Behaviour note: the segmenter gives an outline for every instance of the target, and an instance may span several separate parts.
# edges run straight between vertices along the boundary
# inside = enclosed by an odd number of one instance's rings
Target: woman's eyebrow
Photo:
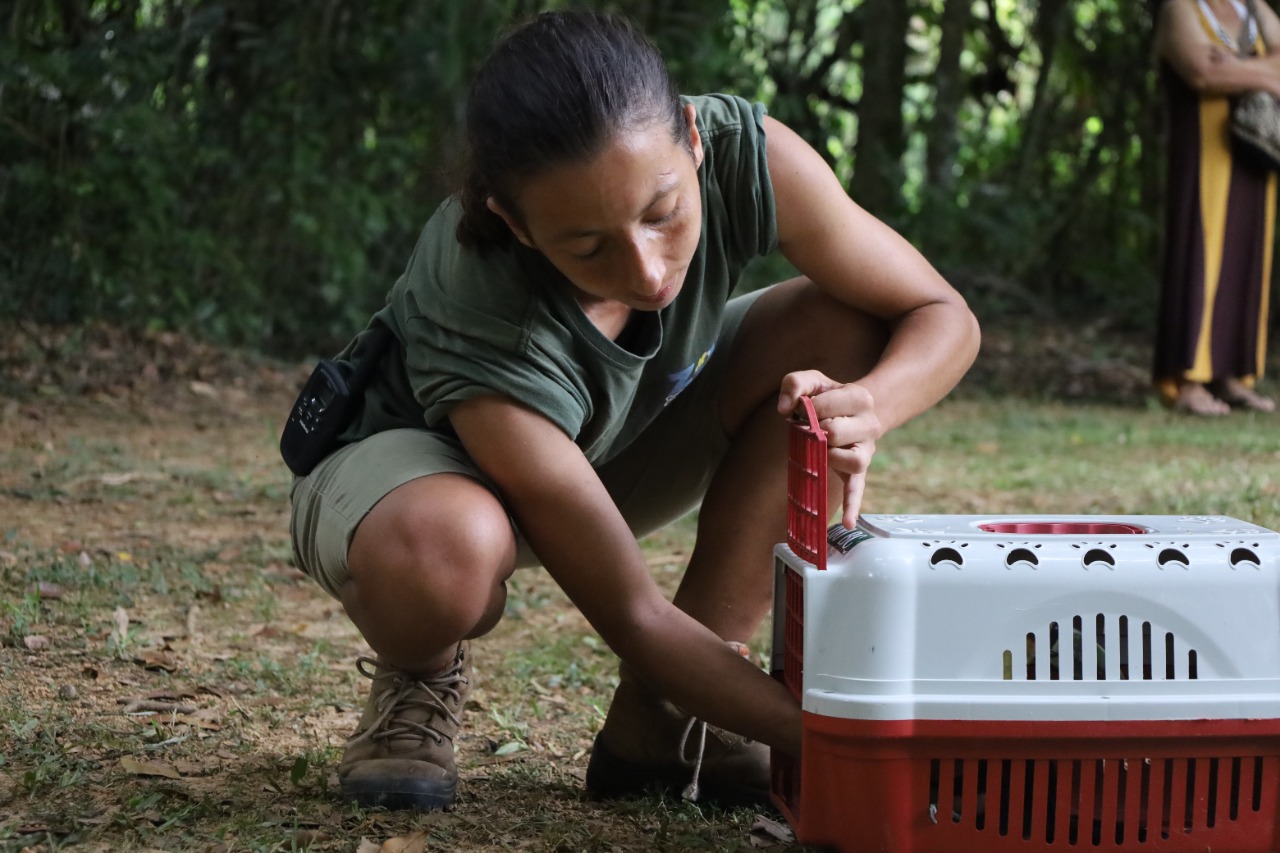
[[[673,192],[678,188],[679,182],[677,175],[671,174],[668,180],[659,186],[651,198],[640,212],[642,214],[650,210],[664,198]],[[552,240],[556,242],[561,242],[593,236],[600,233],[601,229],[595,228],[571,228],[553,235]]]

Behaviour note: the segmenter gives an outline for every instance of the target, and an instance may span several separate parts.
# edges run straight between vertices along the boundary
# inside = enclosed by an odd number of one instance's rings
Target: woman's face
[[[502,216],[522,243],[543,253],[578,289],[580,300],[618,302],[636,310],[656,311],[671,303],[680,291],[701,235],[702,210],[697,170],[704,156],[691,105],[686,107],[690,131],[689,148],[672,138],[665,121],[620,134],[592,161],[555,168],[520,185],[516,201],[523,215],[523,225],[490,201],[490,207]]]

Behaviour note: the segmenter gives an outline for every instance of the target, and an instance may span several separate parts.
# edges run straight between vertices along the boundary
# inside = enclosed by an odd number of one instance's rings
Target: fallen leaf
[[[197,714],[176,714],[172,722],[189,725],[201,730],[210,731],[217,731],[221,730],[221,726],[218,722],[199,716],[197,711]]]
[[[146,650],[135,656],[135,661],[141,663],[148,669],[175,672],[179,667],[176,657],[170,652],[162,650]]]
[[[332,836],[327,833],[320,830],[301,830],[294,835],[294,849],[304,850],[316,844],[330,840]]]
[[[62,585],[54,582],[44,581],[39,581],[34,585],[34,589],[41,599],[55,600],[60,599],[65,595],[66,590]]]
[[[206,598],[215,604],[223,602],[223,597],[222,590],[220,585],[216,585],[209,591],[196,591],[197,598]]]
[[[424,853],[427,849],[427,831],[418,831],[406,836],[390,838],[380,846],[379,853]]]
[[[100,483],[107,486],[118,486],[125,485],[135,480],[148,476],[142,472],[122,472],[102,474],[99,478]]]
[[[169,763],[141,761],[126,756],[120,759],[121,768],[131,774],[141,776],[156,776],[174,779],[182,779],[181,775]]]
[[[128,636],[129,618],[128,612],[122,607],[117,607],[114,612],[114,621],[115,627],[112,636],[117,648],[123,648]]]
[[[211,774],[217,770],[216,766],[212,766],[187,760],[179,760],[174,763],[174,767],[183,777],[200,776]]]
[[[122,712],[127,715],[156,713],[175,714],[189,714],[194,713],[198,710],[195,705],[183,704],[176,704],[169,702],[141,699],[130,700],[126,699],[117,699],[118,704],[124,704],[125,706]]]
[[[757,815],[750,831],[750,839],[752,847],[756,849],[767,849],[781,845],[789,845],[794,843],[794,834],[788,826],[761,815]]]
[[[367,838],[361,838],[360,842],[355,852],[356,853],[380,853],[381,848],[379,844]]]

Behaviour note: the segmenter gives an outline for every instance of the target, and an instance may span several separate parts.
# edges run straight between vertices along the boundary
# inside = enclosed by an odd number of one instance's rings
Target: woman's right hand
[[[829,466],[843,481],[843,505],[842,524],[850,529],[856,526],[868,470],[876,448],[876,442],[884,431],[876,412],[875,399],[867,389],[855,383],[838,383],[817,370],[793,372],[784,377],[778,401],[778,412],[789,415],[798,410],[801,397],[810,397],[821,427],[827,435]]]

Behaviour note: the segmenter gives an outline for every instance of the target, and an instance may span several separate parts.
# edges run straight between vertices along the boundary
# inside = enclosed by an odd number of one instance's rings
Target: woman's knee
[[[777,299],[767,301],[762,297],[759,317],[753,318],[776,339],[776,345],[786,363],[782,365],[784,373],[799,369],[819,369],[841,381],[854,381],[878,361],[889,339],[890,329],[887,322],[841,302],[804,277],[775,284]]]
[[[452,474],[439,474],[405,483],[377,504],[357,529],[348,554],[349,580],[343,591],[343,602],[359,626],[363,619],[375,620],[400,615],[431,627],[432,632],[457,639],[482,633],[495,623],[505,597],[505,581],[515,567],[516,537],[503,505],[492,492],[471,478]]]
[[[854,382],[871,370],[882,355],[891,331],[887,322],[842,303],[802,276],[773,285],[751,306],[734,341],[726,387],[721,406],[725,424],[738,423],[758,406],[775,398],[785,375],[798,370],[818,370],[839,382]]]

